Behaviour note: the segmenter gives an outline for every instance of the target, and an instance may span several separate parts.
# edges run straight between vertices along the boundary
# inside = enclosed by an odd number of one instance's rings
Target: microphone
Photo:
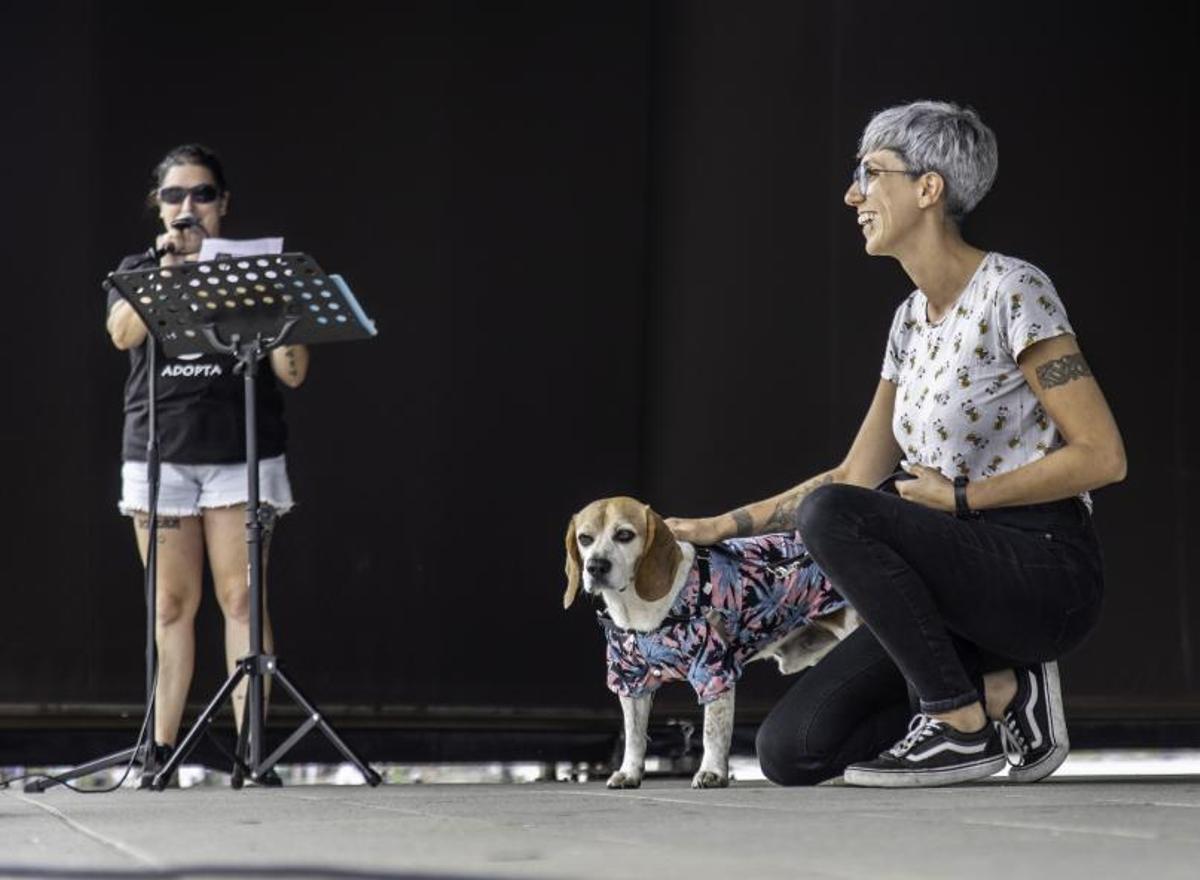
[[[171,229],[178,231],[183,231],[194,228],[203,231],[200,221],[193,215],[189,214],[185,214],[177,217],[170,222]],[[176,253],[176,249],[173,242],[168,241],[163,247],[152,246],[151,250],[155,259],[160,259],[163,255]]]

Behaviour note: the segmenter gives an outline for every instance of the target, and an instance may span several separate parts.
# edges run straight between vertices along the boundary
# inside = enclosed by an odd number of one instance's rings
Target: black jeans
[[[813,557],[874,634],[917,695],[923,712],[944,712],[982,699],[982,674],[988,668],[1029,664],[1057,658],[1080,643],[1098,619],[1103,589],[1102,556],[1090,515],[1079,499],[982,511],[977,517],[964,520],[884,492],[842,484],[828,484],[807,495],[798,512],[798,528]]]
[[[850,763],[872,759],[903,736],[911,713],[905,681],[899,670],[868,628],[860,626],[813,667],[804,671],[763,722],[757,734],[756,749],[761,768],[768,779],[779,785],[812,785],[840,775]]]

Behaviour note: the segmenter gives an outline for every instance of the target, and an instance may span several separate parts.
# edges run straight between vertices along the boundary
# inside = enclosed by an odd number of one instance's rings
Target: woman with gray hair
[[[796,683],[763,723],[757,741],[765,775],[781,784],[811,784],[842,773],[849,784],[897,787],[947,784],[987,777],[1011,762],[1010,779],[1033,782],[1052,773],[1067,756],[1068,743],[1056,660],[1081,642],[1098,619],[1103,585],[1101,549],[1092,523],[1090,491],[1125,479],[1126,463],[1121,436],[1099,386],[1081,353],[1063,304],[1045,272],[1025,260],[972,246],[961,237],[961,222],[988,192],[997,174],[996,137],[971,108],[926,100],[881,111],[872,118],[861,139],[857,167],[843,201],[855,211],[867,254],[896,258],[916,287],[895,312],[873,401],[843,462],[777,496],[716,517],[667,521],[678,537],[698,544],[775,531],[797,529],[817,562],[865,622]],[[910,695],[920,708],[902,736]]]

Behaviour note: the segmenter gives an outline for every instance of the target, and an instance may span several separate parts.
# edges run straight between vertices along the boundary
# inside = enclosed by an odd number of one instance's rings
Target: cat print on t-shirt
[[[1026,381],[1016,361],[1022,351],[1038,341],[1073,332],[1062,302],[1047,275],[1029,262],[991,252],[986,255],[954,305],[937,324],[928,322],[926,295],[918,288],[896,309],[880,375],[897,386],[892,428],[907,461],[936,469],[950,479],[962,474],[973,480],[984,479],[1024,465],[1063,445],[1062,437]],[[1081,496],[1090,509],[1090,497],[1084,492]]]

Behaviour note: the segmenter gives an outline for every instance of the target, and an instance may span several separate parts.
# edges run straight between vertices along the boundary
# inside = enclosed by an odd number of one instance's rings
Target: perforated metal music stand
[[[105,284],[116,288],[137,312],[169,357],[203,352],[233,355],[244,378],[248,499],[246,511],[250,598],[250,650],[200,715],[169,760],[158,770],[150,787],[161,792],[179,764],[188,756],[223,704],[243,678],[250,679],[233,770],[233,787],[241,787],[245,775],[258,782],[312,727],[318,727],[347,760],[355,765],[369,785],[379,785],[381,777],[361,760],[281,670],[276,656],[263,654],[262,537],[273,511],[260,503],[256,413],[256,380],[258,364],[270,350],[284,344],[315,344],[371,338],[378,332],[339,275],[326,275],[313,258],[300,252],[252,257],[225,258],[110,274]],[[263,759],[264,682],[267,675],[276,680],[306,714],[306,720],[273,752]]]

